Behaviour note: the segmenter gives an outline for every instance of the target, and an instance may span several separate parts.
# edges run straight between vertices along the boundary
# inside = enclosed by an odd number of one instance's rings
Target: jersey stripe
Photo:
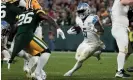
[[[39,10],[35,13],[43,12],[42,13],[46,14],[43,10]]]

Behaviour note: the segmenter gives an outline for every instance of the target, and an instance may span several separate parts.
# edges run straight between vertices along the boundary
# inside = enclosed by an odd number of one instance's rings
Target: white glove
[[[66,38],[63,31],[59,28],[57,30],[57,37],[58,39],[60,34],[62,38],[62,39],[66,39]]]
[[[72,27],[66,32],[69,34],[77,34],[74,28]]]

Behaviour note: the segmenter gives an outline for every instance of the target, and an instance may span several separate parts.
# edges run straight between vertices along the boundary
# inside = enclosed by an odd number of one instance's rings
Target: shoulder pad
[[[94,25],[99,19],[97,15],[94,15],[93,17],[93,21],[92,21]]]

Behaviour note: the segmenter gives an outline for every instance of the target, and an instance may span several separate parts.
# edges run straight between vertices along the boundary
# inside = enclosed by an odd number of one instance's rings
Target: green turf
[[[53,52],[48,63],[45,68],[45,70],[47,74],[47,80],[126,80],[124,79],[119,79],[114,78],[116,67],[116,53],[105,53],[101,55],[102,59],[99,61],[94,57],[89,58],[83,65],[81,69],[74,73],[72,77],[63,77],[63,74],[67,71],[72,68],[76,61],[75,60],[75,54],[71,52]],[[26,76],[25,78],[25,73],[23,71],[23,60],[21,58],[17,58],[18,61],[14,64],[11,65],[11,69],[9,70],[7,70],[7,65],[5,64],[3,65],[1,75],[2,79],[0,80],[27,80]],[[133,56],[132,54],[126,63],[125,69],[126,68],[129,66],[133,66]],[[129,79],[125,79],[128,80],[133,80],[133,78],[131,78]],[[132,76],[133,77],[133,73],[130,73]]]

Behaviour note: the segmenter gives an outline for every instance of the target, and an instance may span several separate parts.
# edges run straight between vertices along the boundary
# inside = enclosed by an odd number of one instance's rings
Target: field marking
[[[53,56],[51,56],[51,58],[64,58],[64,57],[61,56],[55,56],[53,55]],[[75,56],[65,56],[65,58],[74,58],[75,59]],[[103,56],[103,57],[101,56],[102,59],[105,59],[105,58],[113,58],[113,57]],[[91,57],[90,58],[97,58],[93,56]],[[89,59],[89,58],[88,59]]]
[[[75,54],[77,52],[69,51],[52,51],[52,53],[65,53],[70,54],[74,53]],[[101,54],[108,54],[115,55],[119,53],[115,52],[104,52]],[[131,54],[132,56],[133,54],[133,53]]]

